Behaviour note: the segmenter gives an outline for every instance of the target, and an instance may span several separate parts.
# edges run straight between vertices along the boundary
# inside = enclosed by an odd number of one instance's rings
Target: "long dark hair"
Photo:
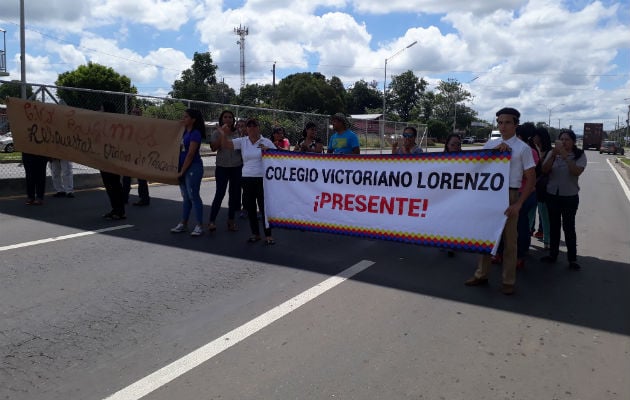
[[[205,123],[204,119],[200,111],[196,109],[192,109],[190,108],[185,110],[185,111],[194,121],[193,126],[193,130],[197,130],[200,132],[202,139],[206,139]]]
[[[534,134],[531,139],[537,135],[540,139],[541,145],[541,149],[545,154],[552,149],[550,136],[547,129],[543,127],[537,127],[535,130]]]
[[[232,116],[232,125],[229,127],[232,132],[236,130],[236,122],[235,117],[233,112],[229,110],[223,110],[220,114],[218,120],[219,127],[223,125],[223,118],[225,114],[231,114]]]
[[[308,122],[307,122],[302,132],[302,137],[305,139],[307,136],[307,129],[312,128],[317,128],[317,126],[314,122],[310,121]]]
[[[584,152],[583,150],[578,148],[576,145],[576,141],[577,139],[575,133],[570,129],[562,129],[559,134],[557,138],[561,138],[561,136],[566,134],[567,135],[571,138],[574,143],[573,144],[572,151],[574,155],[574,159],[576,160],[580,158]]]

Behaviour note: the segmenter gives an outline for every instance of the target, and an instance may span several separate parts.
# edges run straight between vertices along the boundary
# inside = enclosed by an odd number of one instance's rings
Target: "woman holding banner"
[[[294,151],[299,152],[304,152],[323,153],[324,148],[322,140],[316,136],[317,130],[317,125],[313,122],[310,121],[306,123],[303,133],[302,131],[303,139],[294,147]]]
[[[184,113],[182,121],[184,125],[184,131],[180,146],[179,169],[179,173],[178,177],[180,189],[183,199],[182,220],[175,227],[171,229],[171,233],[181,233],[187,231],[187,225],[190,214],[194,208],[197,223],[190,236],[199,236],[203,234],[202,222],[203,220],[203,204],[200,195],[200,187],[204,172],[202,159],[199,152],[201,143],[205,136],[205,123],[200,111],[195,109],[187,109]]]
[[[394,141],[392,144],[392,154],[419,154],[423,152],[416,142],[417,134],[417,129],[411,126],[404,127],[403,134],[402,133],[403,139],[402,144],[399,144],[399,141]]]
[[[243,158],[242,181],[241,180],[246,203],[245,205],[247,212],[252,235],[249,237],[248,242],[253,243],[261,240],[259,225],[256,212],[257,206],[261,210],[263,224],[266,224],[264,200],[262,151],[269,149],[276,149],[274,143],[260,134],[259,122],[253,118],[249,118],[246,123],[247,137],[235,138],[230,139],[228,130],[222,127],[218,128],[221,134],[221,145],[223,148],[240,150]],[[276,243],[271,234],[271,229],[265,226],[264,229],[266,245],[272,245]]]

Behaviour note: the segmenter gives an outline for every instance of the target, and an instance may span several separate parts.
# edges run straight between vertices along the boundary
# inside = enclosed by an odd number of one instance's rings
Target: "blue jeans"
[[[203,204],[200,195],[200,186],[204,171],[202,163],[192,163],[183,176],[183,178],[180,182],[180,190],[183,198],[182,221],[188,222],[191,211],[194,208],[197,224],[201,225],[203,220]]]

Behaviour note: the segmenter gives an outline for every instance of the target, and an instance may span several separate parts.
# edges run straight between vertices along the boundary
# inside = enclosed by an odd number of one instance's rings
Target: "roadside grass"
[[[7,153],[1,152],[0,155],[0,163],[5,162],[21,162],[22,154],[21,152],[17,152]]]

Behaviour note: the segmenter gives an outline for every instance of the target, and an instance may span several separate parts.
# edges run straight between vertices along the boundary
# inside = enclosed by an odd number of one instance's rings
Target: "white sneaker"
[[[171,233],[181,233],[186,231],[187,229],[187,228],[184,224],[180,223],[169,231],[173,232]]]
[[[199,236],[203,234],[203,229],[201,225],[196,225],[194,229],[190,234],[192,236]]]

